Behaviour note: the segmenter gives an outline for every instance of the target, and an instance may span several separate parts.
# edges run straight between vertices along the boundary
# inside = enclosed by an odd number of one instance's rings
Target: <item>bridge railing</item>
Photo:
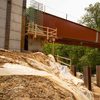
[[[37,36],[42,36],[47,38],[48,41],[50,38],[57,38],[57,29],[52,29],[54,28],[47,27],[40,25],[32,23],[28,23],[26,27],[27,27],[26,30],[27,28],[26,34],[28,34],[29,36],[29,34],[34,36],[35,39]]]
[[[63,57],[58,55],[56,56],[57,62],[59,62],[61,64],[71,67],[72,63],[71,59],[69,58]]]

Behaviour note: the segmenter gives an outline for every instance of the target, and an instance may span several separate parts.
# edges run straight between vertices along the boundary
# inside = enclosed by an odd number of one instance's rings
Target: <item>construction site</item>
[[[72,63],[72,59],[70,58],[55,54],[55,44],[73,45],[78,46],[97,48],[100,49],[100,31],[95,30],[90,28],[71,21],[67,19],[61,18],[59,17],[44,11],[43,6],[43,4],[33,0],[32,5],[29,9],[27,5],[28,0],[0,0],[0,56],[0,100],[100,100],[100,65],[95,65],[96,74],[93,76],[91,72],[91,67],[87,66],[84,68],[83,66],[83,73],[77,71],[76,65]],[[52,48],[51,53],[53,54],[46,54],[43,50],[43,46],[48,43],[52,44]]]

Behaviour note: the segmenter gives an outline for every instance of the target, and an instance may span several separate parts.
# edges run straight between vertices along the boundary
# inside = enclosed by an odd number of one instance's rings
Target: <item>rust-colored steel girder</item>
[[[93,47],[100,48],[100,32],[97,32],[97,31],[81,25],[70,21],[65,19],[63,19],[53,15],[47,13],[41,12],[42,15],[43,13],[42,17],[43,15],[42,19],[43,23],[42,22],[43,26],[54,28],[57,28],[57,37],[58,37],[56,41],[58,43],[68,44],[73,45],[77,45],[88,46]]]

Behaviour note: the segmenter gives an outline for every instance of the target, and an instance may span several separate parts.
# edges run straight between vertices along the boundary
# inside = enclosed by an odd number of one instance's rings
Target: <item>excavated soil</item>
[[[49,65],[48,62],[45,61],[48,59],[46,55],[42,54],[42,57],[40,53],[40,52],[35,53],[29,52],[25,52],[21,53],[23,52],[19,52],[13,51],[14,52],[5,50],[0,50],[0,56],[3,56],[14,59],[12,60],[8,59],[10,60],[0,59],[0,63],[2,64],[3,63],[17,63],[15,60],[26,62],[25,61],[24,57],[25,58],[29,58],[34,59],[46,65]]]
[[[0,76],[0,100],[75,100],[75,99],[72,94],[68,91],[62,88],[53,82],[49,80],[46,78],[38,76]]]
[[[76,95],[77,97],[77,92],[76,90],[74,94],[65,88],[64,88],[60,85],[46,77],[39,75],[41,76],[32,75],[34,74],[30,75],[29,74],[27,75],[10,75],[0,76],[0,100],[76,100],[76,97],[73,97]],[[54,69],[52,69],[50,64],[48,56],[44,55],[44,54],[39,52],[35,53],[30,52],[24,53],[17,52],[4,50],[0,50],[0,69],[3,69],[3,65],[6,63],[17,64],[33,68],[38,70],[45,71],[52,74],[52,73],[59,78],[58,68],[57,71],[56,73],[56,68]],[[93,85],[92,88],[93,88],[92,93],[93,93],[95,98],[94,100],[100,100],[100,88],[95,85]],[[33,59],[43,64],[40,64],[40,66],[35,66],[34,64],[34,60],[32,63],[31,59]],[[74,91],[74,89],[78,90],[78,88],[71,82],[69,86],[72,86]],[[67,83],[68,79],[67,78],[66,84],[68,85]],[[88,100],[92,100],[94,99],[90,99]],[[85,90],[87,91],[86,88]],[[80,94],[79,92],[78,94]],[[79,98],[78,100],[80,100]],[[83,98],[82,100],[84,100]],[[45,68],[46,67],[48,68]],[[7,71],[7,68],[6,69]]]

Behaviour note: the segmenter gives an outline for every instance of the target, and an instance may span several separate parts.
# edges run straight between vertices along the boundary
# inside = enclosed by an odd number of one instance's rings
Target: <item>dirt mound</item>
[[[75,100],[74,96],[70,92],[63,88],[62,88],[53,82],[46,78],[37,76],[1,76],[0,79],[0,100]]]
[[[47,56],[40,52],[33,53],[31,52],[25,52],[21,53],[23,52],[10,51],[4,50],[0,50],[0,57],[1,59],[0,58],[0,63],[6,63],[10,62],[11,63],[16,63],[16,60],[21,61],[25,61],[24,57],[25,58],[29,58],[34,59],[46,65],[48,65],[48,62],[46,60],[48,59]],[[12,59],[14,60],[9,60],[11,59],[7,60],[6,60],[2,58],[1,57],[2,56],[4,56]]]
[[[94,100],[93,93],[87,89],[84,85],[84,81],[75,77],[70,73],[70,69],[66,66],[64,66],[56,62],[54,57],[52,55],[48,55],[48,56],[40,52],[33,53],[31,52],[27,52],[23,53],[11,51],[4,50],[0,50],[0,100]]]

